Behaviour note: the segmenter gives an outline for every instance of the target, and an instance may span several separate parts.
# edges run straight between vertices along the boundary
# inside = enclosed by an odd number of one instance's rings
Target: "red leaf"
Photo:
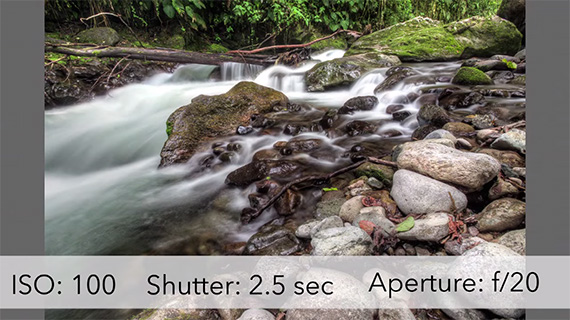
[[[371,222],[366,220],[363,220],[359,222],[359,227],[364,230],[367,234],[371,235],[373,233],[375,226],[375,224]]]

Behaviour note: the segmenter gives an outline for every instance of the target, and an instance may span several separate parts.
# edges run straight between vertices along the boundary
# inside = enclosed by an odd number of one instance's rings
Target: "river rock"
[[[458,241],[458,239],[451,240],[446,242],[444,246],[446,252],[451,255],[460,256],[466,251],[480,244],[488,242],[478,237],[470,237],[468,238],[463,238],[462,241]]]
[[[475,104],[479,104],[483,102],[484,98],[482,94],[478,92],[472,91],[457,91],[439,98],[439,106],[440,106],[447,110],[453,110],[459,108],[467,108]]]
[[[497,179],[490,189],[489,188],[488,196],[490,200],[494,200],[505,197],[515,197],[519,193],[519,189],[515,185],[510,182],[498,177]]]
[[[364,121],[359,120],[355,120],[350,122],[344,127],[345,132],[350,136],[355,136],[374,133],[376,130],[376,126],[371,123]]]
[[[373,109],[378,103],[378,99],[374,96],[361,96],[355,97],[350,99],[346,101],[342,107],[338,109],[338,114],[351,114],[357,111],[368,111]]]
[[[401,211],[406,214],[417,213],[429,213],[441,211],[447,211],[451,212],[455,209],[460,211],[466,208],[467,204],[467,199],[465,195],[455,188],[446,184],[409,170],[402,169],[397,171],[394,176],[394,182],[390,193],[396,202]],[[456,207],[454,209],[450,196],[453,198]]]
[[[305,81],[308,92],[322,91],[341,86],[345,86],[349,85],[361,77],[365,73],[373,69],[378,68],[389,67],[401,64],[400,60],[396,56],[380,54],[373,52],[360,55],[347,56],[319,63],[305,73]]]
[[[438,129],[438,127],[430,124],[425,124],[427,125],[422,125],[417,128],[412,132],[412,137],[411,135],[412,140],[422,140],[430,133]]]
[[[334,256],[336,255],[345,256],[355,255],[360,256],[369,255],[371,251],[371,247],[372,241],[369,235],[363,230],[357,227],[351,226],[346,227],[331,228],[323,230],[313,235],[311,243],[313,248],[312,255],[321,256]]]
[[[330,191],[325,193],[325,194],[317,204],[315,215],[316,219],[322,219],[330,216],[339,215],[341,208],[346,201],[343,192],[339,191]]]
[[[526,132],[518,129],[512,129],[507,132],[503,134],[491,144],[492,149],[493,148],[507,150],[514,150],[519,152],[522,154],[526,154]]]
[[[254,161],[231,172],[226,178],[225,183],[232,186],[244,187],[254,182],[268,177],[273,178],[280,178],[289,177],[300,168],[298,164],[292,161],[278,160],[265,160],[261,161]]]
[[[444,146],[446,146],[450,148],[454,148],[454,144],[451,140],[447,139],[430,139],[426,140],[422,140],[410,142],[408,142],[398,145],[392,149],[392,161],[396,162],[399,155],[402,151],[409,147],[416,148],[421,145],[430,144],[440,144]]]
[[[179,108],[171,114],[167,121],[167,131],[171,132],[161,151],[161,167],[173,164],[186,162],[198,149],[204,141],[219,136],[230,135],[237,126],[247,124],[252,114],[270,112],[274,106],[287,106],[288,100],[284,93],[250,82],[244,82],[237,83],[231,90],[224,94],[212,96],[201,95],[193,99],[190,104]]]
[[[455,144],[457,140],[453,134],[446,130],[442,129],[438,129],[438,130],[433,131],[427,135],[424,139],[424,140],[437,139],[447,139],[451,141]]]
[[[524,167],[513,167],[512,170],[520,177],[526,178],[526,168]]]
[[[407,145],[398,156],[397,161],[399,168],[411,170],[431,177],[437,180],[465,187],[472,191],[481,190],[485,184],[492,180],[500,172],[500,163],[492,157],[481,154],[461,151],[436,143],[428,143],[418,144],[414,142]],[[428,142],[431,140],[427,140],[423,142]]]
[[[470,67],[461,67],[455,75],[452,80],[452,84],[467,85],[489,85],[493,84],[493,80],[487,75],[482,71],[476,68]]]
[[[488,60],[479,61],[473,64],[473,67],[485,72],[493,70],[509,70],[507,63],[499,60],[490,59]]]
[[[266,310],[262,309],[248,309],[237,319],[240,320],[275,320],[275,316],[273,314]]]
[[[474,56],[489,57],[495,54],[503,54],[514,55],[520,48],[522,36],[513,23],[495,16],[491,18],[474,17],[448,24],[425,17],[417,17],[362,37],[355,41],[345,55],[348,56],[372,52],[396,55],[403,61],[439,61],[456,60],[460,58],[469,58]]]
[[[498,237],[497,243],[505,246],[509,248],[517,253],[521,255],[526,255],[526,229],[516,230],[510,231],[506,233],[499,238]]]
[[[485,320],[489,318],[482,311],[475,309],[442,309],[443,312],[449,317],[454,320]]]
[[[374,89],[375,94],[385,91],[394,89],[394,87],[407,77],[418,74],[418,73],[409,67],[394,67],[390,69],[386,72],[387,78]]]
[[[525,167],[525,159],[519,154],[517,152],[509,151],[496,150],[496,149],[483,148],[478,151],[480,153],[486,154],[493,157],[501,163],[508,165],[513,168],[518,167]]]
[[[411,112],[407,111],[397,111],[392,114],[392,118],[396,121],[401,122],[405,120],[412,115]]]
[[[494,201],[484,208],[484,210],[480,213],[477,226],[481,232],[498,231],[498,232],[512,229],[518,227],[525,219],[526,204],[519,200],[511,198],[503,198]]]
[[[523,35],[524,38],[525,32],[525,24],[526,26],[525,15],[526,11],[525,0],[503,0],[497,12],[497,16],[505,19],[513,23]]]
[[[361,209],[364,207],[362,203],[363,196],[355,196],[344,203],[340,209],[339,214],[340,218],[344,221],[348,222],[352,222],[355,217],[359,214]]]
[[[420,109],[417,114],[417,119],[420,126],[429,124],[440,128],[447,123],[451,121],[446,111],[442,107],[435,105],[423,105]]]
[[[369,309],[357,309],[355,310],[347,309],[293,309],[287,312],[287,320],[305,320],[309,319],[314,320],[327,320],[331,319],[346,320],[374,320],[373,312]]]
[[[298,251],[301,249],[300,243],[297,237],[287,228],[282,226],[272,225],[264,225],[256,234],[254,234],[247,242],[244,254],[249,255],[268,255],[272,256],[285,255],[289,255]]]
[[[383,184],[387,186],[391,186],[394,173],[394,169],[391,167],[379,164],[372,163],[366,162],[357,168],[356,168],[354,172],[356,176],[364,176],[377,179]]]
[[[301,205],[302,201],[302,197],[300,193],[292,190],[288,188],[282,196],[278,198],[274,204],[274,207],[278,214],[284,216],[288,216],[294,214],[297,210],[297,208]]]
[[[394,306],[394,304],[401,304],[401,308],[383,308],[378,310],[378,319],[387,320],[416,320],[416,318],[405,302],[400,300],[395,300],[385,303],[388,305]]]
[[[360,221],[369,221],[373,223],[377,228],[381,229],[384,237],[390,237],[393,233],[396,227],[394,223],[378,212],[380,210],[376,210],[376,212],[371,211],[365,211],[359,214],[353,221],[352,225],[356,227],[360,227]],[[380,207],[369,207],[372,208],[382,208]],[[362,210],[367,209],[366,207]]]
[[[404,240],[437,242],[449,234],[449,217],[447,213],[441,212],[437,212],[433,213],[426,214],[422,219],[416,219],[413,228],[407,231],[397,233],[396,236],[400,239]]]
[[[311,237],[311,229],[319,223],[321,221],[316,220],[312,220],[307,222],[306,222],[298,227],[295,232],[295,235],[299,238],[306,239],[310,239]]]
[[[515,57],[520,60],[522,61],[526,60],[526,49],[523,49],[521,50],[515,54]]]
[[[312,227],[309,234],[311,238],[317,233],[321,231],[326,229],[343,227],[343,221],[337,216],[332,216],[324,219],[320,221]]]
[[[118,33],[113,29],[109,27],[96,27],[81,31],[76,37],[77,42],[84,43],[89,43],[103,45],[114,46],[120,41],[120,37]]]

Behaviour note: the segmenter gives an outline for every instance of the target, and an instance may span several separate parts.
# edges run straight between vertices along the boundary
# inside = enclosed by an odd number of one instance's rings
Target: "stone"
[[[266,310],[262,309],[248,309],[237,319],[240,320],[275,320],[275,316],[270,312]]]
[[[287,216],[291,215],[295,213],[302,202],[302,197],[300,193],[292,190],[288,188],[282,196],[278,198],[274,204],[274,207],[278,214],[283,216]]]
[[[91,43],[95,44],[104,45],[114,46],[120,41],[120,37],[118,33],[113,29],[109,27],[97,27],[81,31],[76,37],[77,42],[84,43]]]
[[[394,173],[394,169],[388,166],[367,162],[356,168],[354,172],[356,176],[365,176],[369,178],[375,178],[383,184],[387,186],[391,186]]]
[[[491,128],[495,126],[496,117],[490,114],[480,115],[478,114],[471,117],[470,118],[472,124],[475,128],[480,129],[486,129]]]
[[[512,169],[518,176],[526,178],[526,168],[524,167],[513,167]]]
[[[231,172],[226,178],[225,183],[232,186],[244,187],[256,181],[264,179],[268,177],[272,178],[281,177],[289,177],[300,169],[299,165],[292,161],[278,160],[265,160],[263,161],[254,161]]]
[[[337,114],[351,114],[357,111],[368,111],[373,109],[378,103],[378,99],[374,96],[361,96],[355,97],[350,99],[346,101],[342,107],[338,110]]]
[[[398,167],[402,169],[408,169],[423,174],[440,181],[462,186],[472,191],[481,190],[483,186],[497,176],[500,170],[500,163],[495,159],[490,156],[482,154],[461,151],[436,143],[429,143],[417,144],[417,142],[412,142],[400,152],[397,158]]]
[[[443,127],[447,123],[451,121],[446,111],[442,107],[435,105],[423,105],[420,109],[417,114],[417,119],[420,126],[427,125],[429,124],[439,128]]]
[[[452,81],[453,84],[464,85],[468,86],[477,85],[490,85],[494,83],[492,79],[482,71],[476,68],[472,67],[461,67],[457,72],[453,78]]]
[[[520,48],[522,35],[512,23],[498,17],[487,18],[475,17],[447,24],[425,17],[417,17],[361,37],[353,43],[345,55],[349,56],[372,52],[399,56],[401,61],[446,61],[470,58],[474,56],[489,57],[495,54],[503,54],[514,55]]]
[[[161,151],[161,167],[186,162],[200,147],[207,138],[231,135],[237,126],[247,124],[252,114],[269,112],[276,106],[287,106],[288,98],[281,92],[250,82],[243,81],[237,84],[225,94],[211,96],[201,95],[193,99],[190,104],[179,108],[171,114],[166,122],[167,126],[167,131],[171,132]]]
[[[443,107],[446,110],[454,110],[460,108],[467,108],[473,105],[480,104],[484,103],[485,98],[481,93],[473,91],[465,91],[457,91],[444,96],[446,97],[441,97],[445,92],[441,93],[438,102],[439,106]]]
[[[305,223],[299,226],[295,232],[295,235],[299,238],[306,239],[310,239],[311,237],[311,229],[319,223],[320,221],[313,220],[311,221],[305,222]]]
[[[415,219],[414,227],[408,231],[396,233],[396,237],[402,240],[421,241],[425,241],[436,242],[447,236],[449,233],[449,214],[442,212],[428,213],[421,219]]]
[[[346,201],[342,192],[338,191],[327,192],[327,194],[334,192],[336,197],[332,197],[329,199],[321,199],[317,204],[315,215],[316,219],[322,219],[330,216],[339,215],[341,208]]]
[[[405,120],[412,115],[411,112],[407,111],[398,111],[393,113],[392,114],[392,118],[396,121],[401,122]]]
[[[342,86],[348,86],[360,78],[363,74],[376,68],[389,67],[401,64],[401,62],[396,56],[380,54],[371,52],[365,54],[339,58],[319,63],[305,73],[305,81],[308,92],[323,91]]]
[[[497,243],[505,246],[509,248],[517,253],[521,255],[526,255],[526,229],[522,229],[518,230],[509,231],[497,239]]]
[[[409,170],[401,169],[396,172],[394,176],[394,183],[390,193],[396,202],[401,212],[406,214],[417,213],[431,213],[441,211],[453,212],[454,210],[461,211],[467,207],[467,197],[462,192],[451,186],[441,182]],[[456,204],[454,209],[450,194]]]
[[[526,60],[526,49],[523,49],[521,50],[515,54],[515,58],[516,58],[522,61],[525,60]]]
[[[461,134],[474,132],[476,130],[470,125],[465,123],[459,122],[448,122],[441,128],[448,131],[455,135],[461,135]]]
[[[477,226],[481,232],[498,232],[513,229],[519,226],[525,219],[526,204],[519,200],[511,198],[503,198],[494,201],[484,208],[484,210],[480,213]]]
[[[525,15],[526,11],[525,0],[503,0],[497,12],[497,16],[508,20],[514,24],[523,35],[525,34],[525,29],[526,19]]]
[[[374,93],[377,94],[384,91],[392,90],[403,80],[408,77],[419,74],[410,67],[394,67],[390,69],[386,72],[387,78],[374,89]]]
[[[338,255],[343,256],[362,256],[370,254],[372,241],[369,235],[359,227],[349,226],[347,227],[331,228],[323,230],[313,235],[311,242],[313,248],[312,255],[321,256],[334,256]]]
[[[438,129],[438,130],[433,131],[426,136],[423,140],[438,139],[447,139],[451,141],[455,144],[457,140],[453,134],[446,130],[442,129]]]
[[[430,124],[425,124],[427,125],[422,125],[417,128],[413,131],[412,136],[411,135],[412,140],[422,140],[430,133],[438,129],[438,127]]]
[[[274,256],[283,255],[289,255],[295,253],[301,249],[300,243],[298,239],[290,230],[285,227],[270,224],[262,227],[259,231],[250,238],[247,243],[244,254],[249,255],[270,255]]]
[[[457,143],[455,144],[459,147],[458,148],[469,150],[470,150],[473,148],[472,144],[467,140],[463,138],[459,138],[458,140],[457,138]]]
[[[490,189],[489,188],[488,196],[490,200],[494,200],[505,197],[514,197],[519,194],[519,189],[515,185],[510,182],[498,177],[497,179]]]
[[[491,146],[493,148],[505,150],[514,150],[519,152],[522,154],[526,154],[526,132],[515,128],[510,130],[503,134],[492,143]]]
[[[525,159],[521,155],[516,152],[512,151],[505,151],[487,148],[483,148],[478,151],[480,153],[486,154],[494,158],[501,163],[508,165],[513,168],[518,167],[525,167]]]
[[[384,188],[384,184],[376,178],[375,177],[371,177],[367,179],[367,184],[373,188],[379,190],[383,188]]]
[[[376,130],[376,126],[371,123],[364,121],[359,120],[355,120],[350,122],[344,127],[345,132],[350,136],[355,136],[374,133]]]
[[[311,238],[317,233],[323,230],[334,228],[343,227],[343,221],[337,216],[332,216],[324,219],[319,222],[312,227],[310,231],[310,236]]]
[[[456,239],[452,240],[446,242],[444,246],[446,252],[451,255],[460,256],[466,251],[480,244],[488,242],[478,237],[470,237],[468,238],[463,238],[461,242]]]
[[[355,217],[359,214],[361,209],[364,207],[362,203],[363,196],[355,196],[344,203],[340,209],[339,214],[340,218],[344,221],[348,222],[352,222]]]

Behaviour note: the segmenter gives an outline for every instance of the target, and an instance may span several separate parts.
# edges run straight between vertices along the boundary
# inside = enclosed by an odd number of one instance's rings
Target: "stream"
[[[423,76],[435,76],[448,81],[431,84],[402,83],[392,90],[376,94],[379,103],[373,110],[360,112],[347,116],[347,120],[364,120],[378,123],[376,131],[369,135],[338,135],[321,132],[306,132],[293,136],[278,130],[226,137],[219,142],[238,142],[243,148],[233,163],[223,165],[217,160],[207,169],[197,169],[207,152],[197,153],[187,164],[158,169],[161,148],[167,138],[165,121],[172,112],[201,94],[214,95],[225,93],[240,81],[247,80],[282,91],[293,102],[304,106],[301,112],[287,113],[276,120],[284,123],[308,121],[320,118],[328,108],[340,108],[346,100],[356,96],[373,95],[374,88],[385,79],[387,67],[371,71],[349,87],[329,92],[306,92],[303,74],[319,61],[334,59],[344,55],[343,50],[332,50],[312,56],[312,60],[298,67],[274,66],[264,69],[258,66],[230,63],[222,65],[217,81],[210,78],[216,66],[194,65],[181,66],[173,74],[158,74],[141,83],[128,85],[111,91],[105,96],[82,104],[45,112],[45,254],[57,255],[224,254],[213,243],[220,239],[232,242],[244,242],[264,224],[278,216],[273,210],[268,211],[251,223],[245,226],[240,223],[240,211],[249,205],[248,194],[254,192],[254,185],[244,189],[228,188],[223,182],[229,173],[250,162],[256,151],[271,148],[276,141],[287,141],[291,139],[316,138],[323,140],[325,153],[315,156],[299,155],[312,166],[326,172],[350,162],[345,153],[356,145],[369,145],[378,152],[391,150],[393,145],[408,140],[418,124],[415,115],[421,106],[416,102],[402,102],[402,97],[426,88],[449,84],[449,80],[462,62],[404,64],[412,67]],[[412,115],[400,122],[394,121],[385,109],[396,102]],[[306,219],[312,214],[310,201],[297,218]],[[461,112],[474,112],[475,106]]]

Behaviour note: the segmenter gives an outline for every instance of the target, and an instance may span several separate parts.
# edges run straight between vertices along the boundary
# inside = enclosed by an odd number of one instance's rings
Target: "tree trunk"
[[[123,58],[180,63],[192,63],[212,65],[219,65],[225,62],[229,62],[246,63],[260,65],[270,65],[275,63],[275,59],[269,56],[255,55],[225,54],[212,54],[170,49],[155,49],[124,47],[101,47],[85,46],[80,44],[72,45],[67,45],[47,43],[45,47],[46,52],[51,52],[79,56],[85,56],[102,58],[106,57],[111,58]]]

